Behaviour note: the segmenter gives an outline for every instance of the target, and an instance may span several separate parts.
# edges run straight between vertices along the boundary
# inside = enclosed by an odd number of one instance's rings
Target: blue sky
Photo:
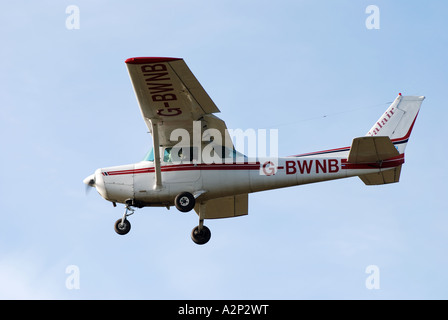
[[[444,96],[447,86],[447,3],[440,1],[188,1],[114,1],[18,1],[3,4],[0,14],[2,49],[0,53],[0,118],[1,156],[0,189],[3,227],[0,236],[0,299],[448,299],[447,217],[445,151],[443,138],[448,114]],[[213,236],[206,246],[196,246],[190,239],[191,229],[197,225],[197,216],[159,208],[144,208],[131,217],[132,231],[123,238],[113,232],[113,223],[122,215],[123,205],[115,208],[94,191],[86,196],[82,180],[99,167],[139,162],[152,143],[140,113],[124,61],[134,56],[182,56],[217,105],[229,128],[279,129],[279,155],[287,155],[348,146],[354,137],[364,135],[398,94],[426,96],[407,150],[400,183],[369,188],[355,178],[251,194],[248,217],[207,221]],[[380,30],[367,30],[365,7],[373,4],[380,9]],[[77,5],[80,11],[80,29],[68,30],[65,24],[68,5]],[[366,269],[371,264],[380,269],[380,289],[366,289]],[[79,267],[80,289],[67,290],[67,266]]]

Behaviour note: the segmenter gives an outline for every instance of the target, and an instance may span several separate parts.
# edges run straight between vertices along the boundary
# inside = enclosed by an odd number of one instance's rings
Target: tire
[[[131,227],[131,226],[130,222],[126,219],[125,218],[123,225],[122,223],[122,219],[120,219],[116,221],[114,227],[115,232],[120,235],[125,235],[130,231]]]
[[[185,192],[178,194],[175,199],[175,205],[178,210],[182,212],[187,212],[191,211],[194,207],[195,205],[195,200],[194,196],[190,193],[188,192]]]
[[[205,244],[210,240],[211,236],[211,232],[209,228],[205,226],[203,226],[201,232],[199,232],[199,226],[197,226],[192,230],[191,235],[192,241],[199,245],[201,245]]]

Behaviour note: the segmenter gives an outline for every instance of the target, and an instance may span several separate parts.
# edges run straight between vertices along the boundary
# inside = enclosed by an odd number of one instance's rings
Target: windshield
[[[154,159],[154,151],[152,147],[147,153],[143,159],[142,161],[152,161],[153,163]]]

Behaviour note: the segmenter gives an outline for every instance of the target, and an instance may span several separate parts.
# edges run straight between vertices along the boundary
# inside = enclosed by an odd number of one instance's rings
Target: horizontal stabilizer
[[[377,164],[379,168],[383,167],[387,160],[400,156],[399,152],[394,146],[389,137],[385,136],[367,136],[353,139],[352,145],[348,157],[347,162],[355,164]],[[378,185],[398,182],[401,171],[401,165],[400,165],[392,169],[385,170],[383,169],[371,174],[359,175],[360,179],[367,185]]]
[[[401,165],[393,169],[364,175],[359,176],[362,181],[367,185],[379,185],[399,182],[400,175],[402,166]]]
[[[397,150],[394,146],[389,137],[385,136],[366,136],[353,139],[352,145],[349,153],[347,161],[354,164],[367,163],[375,163],[383,161],[400,155]]]
[[[240,195],[230,196],[208,200],[206,203],[206,206],[204,219],[213,219],[235,217],[249,214],[248,213],[248,194],[242,194]],[[199,214],[200,203],[197,203],[194,209]]]

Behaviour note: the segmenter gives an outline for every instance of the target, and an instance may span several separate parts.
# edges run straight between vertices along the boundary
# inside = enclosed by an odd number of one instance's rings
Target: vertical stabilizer
[[[369,131],[365,136],[388,136],[401,155],[404,153],[405,149],[422,102],[426,98],[423,96],[402,96],[400,93],[399,95]]]

